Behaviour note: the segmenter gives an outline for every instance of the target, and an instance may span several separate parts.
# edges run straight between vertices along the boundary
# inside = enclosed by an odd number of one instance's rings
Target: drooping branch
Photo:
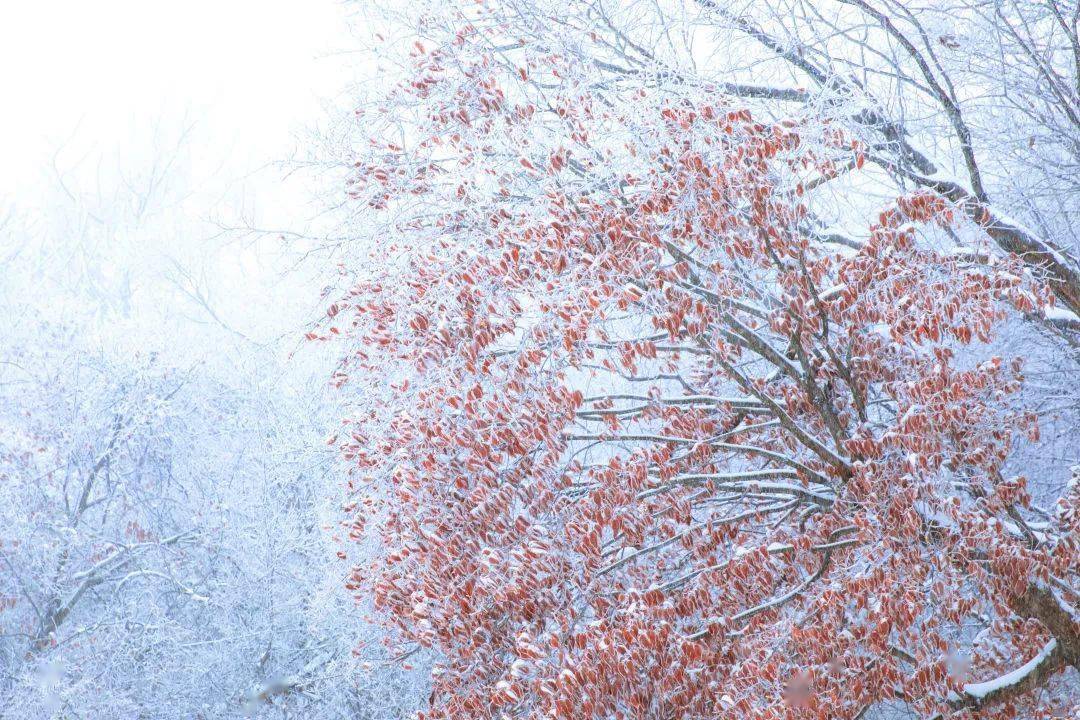
[[[1035,657],[1017,669],[993,679],[976,683],[965,684],[961,695],[955,697],[951,704],[957,710],[966,708],[978,710],[990,707],[1042,686],[1063,664],[1065,654],[1056,639],[1051,639]]]

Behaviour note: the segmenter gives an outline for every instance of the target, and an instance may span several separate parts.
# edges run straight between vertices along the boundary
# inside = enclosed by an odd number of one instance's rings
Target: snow
[[[992,693],[1017,685],[1034,672],[1043,663],[1047,660],[1057,647],[1057,639],[1051,639],[1040,653],[1022,666],[1011,672],[994,679],[980,683],[966,684],[963,689],[966,694],[979,700],[983,699]]]
[[[1080,317],[1068,309],[1057,306],[1045,307],[1043,313],[1047,320],[1073,323],[1080,323]]]
[[[1076,261],[1069,258],[1059,251],[1047,243],[1043,241],[1040,235],[1013,217],[1003,212],[998,207],[990,206],[991,211],[998,221],[997,226],[1008,225],[1029,236],[1038,246],[1039,250],[1052,256],[1060,264],[1067,267],[1074,267]]]
[[[831,286],[819,293],[819,299],[823,300],[828,300],[840,295],[847,289],[847,283],[838,283],[838,284]]]

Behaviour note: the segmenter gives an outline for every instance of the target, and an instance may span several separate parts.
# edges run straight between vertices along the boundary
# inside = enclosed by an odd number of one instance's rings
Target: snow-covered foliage
[[[1055,312],[1080,310],[1080,274],[1058,236],[1032,230],[981,170],[966,106],[938,55],[953,42],[926,37],[932,9],[919,18],[899,4],[846,1],[838,18],[823,14],[801,26],[815,4],[694,2],[418,3],[383,38],[384,63],[399,68],[386,90],[359,107],[349,195],[371,254],[347,267],[353,276],[311,339],[344,344],[336,377],[354,407],[336,441],[350,464],[349,539],[362,551],[347,587],[373,599],[404,653],[421,653],[433,663],[427,718],[855,718],[901,705],[919,716],[1050,717],[1070,712],[1076,701],[1080,638],[1075,490],[1062,492],[1069,472],[1058,463],[1018,464],[1062,415],[1039,411],[1022,354],[1075,370],[1075,337]],[[920,139],[944,125],[957,142],[924,149]],[[971,3],[971,23],[993,9]],[[373,541],[384,546],[372,561],[363,557]],[[893,107],[891,89],[909,105]]]

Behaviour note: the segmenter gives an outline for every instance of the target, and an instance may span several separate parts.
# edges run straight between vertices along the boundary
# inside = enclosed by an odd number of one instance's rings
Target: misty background
[[[383,649],[364,650],[370,631],[341,583],[347,569],[332,547],[341,489],[326,435],[339,418],[330,386],[333,353],[304,340],[304,331],[324,313],[323,288],[334,279],[336,245],[326,238],[342,225],[339,159],[357,86],[371,73],[355,49],[351,11],[335,0],[200,0],[179,4],[108,0],[98,3],[5,3],[0,17],[0,282],[0,717],[296,717],[318,699],[319,717],[396,717],[410,693],[392,692],[403,672],[385,668]],[[356,661],[375,662],[378,675],[357,677]]]
[[[48,2],[9,4],[0,25],[0,91],[9,110],[0,117],[0,145],[4,159],[0,175],[0,194],[7,223],[26,222],[43,232],[63,211],[86,214],[88,223],[102,225],[129,215],[104,248],[94,248],[105,293],[111,278],[127,275],[135,293],[154,275],[177,275],[176,262],[205,284],[218,312],[257,335],[285,331],[286,310],[299,298],[261,292],[281,280],[283,246],[276,239],[228,231],[238,228],[278,229],[302,234],[317,224],[321,209],[311,203],[319,181],[289,163],[306,159],[312,134],[347,90],[351,73],[347,17],[342,5],[332,0],[216,3],[206,0],[176,5],[111,0],[101,3]],[[167,299],[155,291],[158,314],[196,315],[190,320],[207,321],[178,295]],[[70,262],[52,240],[52,263]],[[144,311],[143,303],[129,302],[128,312]],[[251,312],[254,293],[262,297],[256,313]],[[271,312],[266,302],[281,302]]]

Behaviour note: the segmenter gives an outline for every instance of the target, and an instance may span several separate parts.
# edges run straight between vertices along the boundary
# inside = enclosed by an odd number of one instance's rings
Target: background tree
[[[301,323],[313,303],[292,314],[281,311],[291,294],[311,291],[310,274],[301,268],[275,281],[279,299],[265,297],[250,238],[242,245],[191,212],[210,188],[196,185],[187,174],[189,143],[181,138],[142,165],[90,154],[91,163],[71,166],[64,151],[41,207],[13,206],[0,238],[0,618],[0,717],[10,720],[57,718],[396,717],[416,694],[396,667],[367,678],[357,673],[357,662],[381,659],[368,650],[356,659],[351,650],[374,633],[359,622],[341,581],[346,571],[330,541],[338,496],[334,452],[325,445],[325,426],[337,414],[326,392],[327,357],[301,346]],[[241,284],[229,272],[246,263]],[[233,207],[229,197],[214,199],[217,208]],[[138,137],[127,150],[139,157]]]

